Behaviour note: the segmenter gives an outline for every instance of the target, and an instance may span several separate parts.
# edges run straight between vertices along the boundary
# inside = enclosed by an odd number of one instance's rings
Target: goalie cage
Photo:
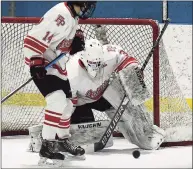
[[[184,145],[192,145],[192,113],[178,85],[168,60],[167,54],[164,48],[163,42],[161,42],[154,52],[152,57],[147,66],[144,72],[145,80],[148,88],[152,95],[152,98],[145,103],[146,106],[152,116],[154,123],[166,130],[167,136],[163,146]],[[107,30],[107,36],[110,43],[122,46],[124,50],[140,61],[141,67],[159,34],[159,27],[155,20],[147,19],[114,19],[94,18],[96,19],[80,20],[80,27],[84,32],[86,39],[95,38],[95,32],[92,25],[95,24],[99,24],[105,26]],[[23,39],[34,24],[38,24],[40,18],[31,18],[23,17],[18,18],[4,17],[1,20],[1,50],[2,72],[2,97],[5,96],[27,80],[30,76],[24,73],[24,56],[22,52],[23,44]],[[2,136],[9,135],[15,135],[28,134],[28,127],[41,123],[44,115],[41,113],[45,104],[43,97],[39,93],[33,82],[32,82],[23,88],[16,94],[2,104],[2,128],[1,132]],[[102,112],[95,112],[95,120],[105,120],[109,118]],[[115,134],[119,133],[117,128]]]

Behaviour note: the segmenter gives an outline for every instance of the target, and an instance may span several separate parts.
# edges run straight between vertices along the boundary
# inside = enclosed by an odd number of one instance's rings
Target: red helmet
[[[67,1],[67,4],[75,15],[82,19],[87,19],[92,16],[94,11],[96,7],[96,1]],[[80,14],[77,14],[74,9],[73,5],[81,6],[80,7],[81,11]]]

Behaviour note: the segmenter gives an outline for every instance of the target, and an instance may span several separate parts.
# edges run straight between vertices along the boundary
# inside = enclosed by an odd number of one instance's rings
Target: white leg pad
[[[146,112],[143,106],[139,106],[135,107],[128,105],[132,107],[128,107],[122,116],[120,121],[118,124],[118,129],[124,136],[128,141],[136,145],[140,148],[150,150],[155,149],[153,150],[158,149],[161,144],[164,140],[165,136],[166,135],[164,130],[154,125],[153,124],[149,116],[148,112]],[[112,110],[106,112],[109,117],[112,118],[114,114]]]
[[[109,121],[98,121],[94,122],[84,123],[76,124],[72,124],[70,128],[70,132],[71,136],[69,139],[76,145],[84,146],[89,146],[89,145],[99,141],[106,129],[109,123]],[[42,141],[41,143],[42,138],[41,136],[43,125],[41,124],[39,125],[33,126],[29,128],[30,138],[30,149],[29,151],[35,152],[39,152],[41,147]],[[113,140],[112,135],[107,143],[106,147],[110,147],[113,146]]]
[[[128,139],[129,141],[143,149],[157,149],[164,140],[165,136],[165,131],[160,128],[154,126],[149,112],[148,112],[143,104],[135,106],[130,102],[129,103],[129,104],[122,116],[120,122],[122,122],[123,123],[118,123],[118,126],[121,132],[123,133],[124,137]],[[116,109],[117,109],[125,93],[121,84],[119,80],[115,79],[112,84],[112,85],[108,87],[104,94],[104,98]],[[111,112],[106,111],[107,115],[111,118],[112,118],[115,112],[115,110],[113,114],[112,109]]]
[[[42,144],[42,132],[43,126],[41,123],[40,125],[36,125],[28,128],[29,132],[30,139],[29,150],[30,151],[35,152],[39,152]]]

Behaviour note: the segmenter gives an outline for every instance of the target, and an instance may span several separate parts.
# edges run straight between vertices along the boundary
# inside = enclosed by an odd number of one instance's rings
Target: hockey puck
[[[134,152],[132,153],[134,158],[139,158],[140,154],[141,153],[137,150],[134,150],[136,151],[132,151]]]

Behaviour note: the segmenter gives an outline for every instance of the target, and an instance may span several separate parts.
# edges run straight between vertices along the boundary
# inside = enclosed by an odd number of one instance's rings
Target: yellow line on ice
[[[7,100],[3,103],[3,105],[7,105],[22,106],[45,106],[46,102],[45,104],[45,100],[44,98],[41,94],[37,93],[16,93],[16,94],[12,96]],[[3,97],[7,95],[7,93],[3,93],[2,95]]]
[[[167,98],[160,98],[160,108],[161,112],[186,112],[188,109],[188,105],[191,110],[192,110],[192,99],[190,98],[185,99],[173,98],[165,97]],[[152,113],[153,109],[153,99],[151,99],[145,102],[146,109],[147,107],[148,111],[151,111]]]
[[[36,93],[17,93],[11,97],[6,101],[2,104],[5,105],[24,106],[44,106],[46,105],[44,97],[40,94]],[[186,107],[187,103],[188,105],[192,111],[192,98],[188,98],[184,100],[186,100],[186,102],[183,102],[183,99],[181,100],[177,98],[171,98],[167,97],[165,98],[160,98],[160,106],[161,112],[167,112],[171,111],[176,112],[181,112],[186,111]],[[152,111],[153,109],[153,99],[151,99],[145,102],[145,106],[147,107],[148,111]],[[7,95],[8,93],[3,92],[2,95],[3,97]]]

